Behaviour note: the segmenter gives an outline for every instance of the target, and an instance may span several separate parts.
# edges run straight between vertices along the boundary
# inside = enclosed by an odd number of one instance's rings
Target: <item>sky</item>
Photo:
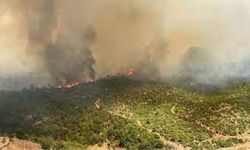
[[[19,0],[2,0],[0,3],[0,77],[31,75],[41,77],[41,81],[36,81],[36,85],[48,83],[66,82],[69,80],[78,80],[90,78],[94,73],[96,77],[116,74],[124,67],[132,67],[137,69],[147,76],[151,76],[152,66],[158,69],[158,75],[162,78],[168,78],[176,74],[179,74],[182,67],[182,60],[189,51],[190,47],[199,47],[208,50],[210,55],[216,56],[216,63],[228,68],[222,70],[223,74],[227,75],[231,73],[232,63],[240,63],[248,58],[250,45],[249,44],[250,35],[249,31],[250,21],[250,1],[246,0],[162,0],[153,1],[151,0],[102,0],[74,0],[70,1],[64,0],[38,0],[34,1],[30,0],[23,1]],[[90,39],[89,33],[93,34]]]

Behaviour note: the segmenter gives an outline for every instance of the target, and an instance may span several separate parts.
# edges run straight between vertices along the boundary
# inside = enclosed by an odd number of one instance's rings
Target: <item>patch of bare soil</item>
[[[39,144],[28,141],[16,139],[16,138],[11,139],[6,137],[0,137],[0,150],[42,150],[41,145]]]
[[[108,142],[104,142],[102,145],[98,145],[98,144],[90,146],[88,146],[87,150],[126,150],[122,148],[117,148],[119,147],[115,148],[111,147],[108,145]]]
[[[249,150],[250,148],[250,142],[247,142],[247,143],[235,145],[232,149],[235,150]]]
[[[89,146],[87,149],[88,150],[110,150],[109,145],[108,147],[107,143],[103,143],[103,144],[99,146],[99,145],[96,144],[96,145]]]

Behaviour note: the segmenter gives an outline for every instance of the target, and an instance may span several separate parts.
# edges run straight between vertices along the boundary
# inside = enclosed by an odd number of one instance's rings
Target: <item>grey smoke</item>
[[[56,82],[58,84],[68,83],[68,82],[85,80],[90,79],[94,79],[95,77],[95,72],[93,66],[95,62],[94,58],[93,57],[92,52],[89,47],[89,44],[93,42],[95,39],[95,32],[90,28],[89,28],[83,33],[82,34],[82,39],[81,37],[82,43],[81,47],[78,48],[80,49],[75,50],[74,47],[67,46],[62,43],[48,43],[48,44],[45,49],[44,54],[44,59],[48,69],[52,77]]]
[[[91,51],[90,46],[95,40],[96,34],[92,27],[81,28],[76,31],[71,31],[74,24],[74,22],[68,22],[68,20],[64,21],[60,20],[60,17],[63,17],[58,6],[60,2],[56,0],[39,0],[37,1],[31,1],[27,2],[26,1],[27,5],[21,3],[21,11],[25,17],[25,21],[27,24],[28,33],[29,37],[29,49],[34,53],[36,53],[40,56],[52,79],[56,84],[64,84],[69,82],[76,81],[91,79],[95,78],[95,72],[93,68],[95,61]],[[68,30],[66,32],[63,30]],[[28,8],[28,6],[32,6]]]
[[[249,78],[249,63],[250,45],[248,41],[250,37],[248,32],[250,24],[249,10],[250,2],[246,0],[211,0],[207,1],[193,0],[186,1],[180,0],[157,0],[157,2],[150,0],[48,0],[1,0],[0,5],[0,70],[1,76],[19,76],[32,75],[37,77],[35,85],[46,86],[46,83],[59,84],[77,80],[84,80],[118,74],[122,68],[130,67],[135,68],[139,75],[144,78],[155,79],[168,79],[190,77],[202,82],[223,84],[225,80],[236,78]]]

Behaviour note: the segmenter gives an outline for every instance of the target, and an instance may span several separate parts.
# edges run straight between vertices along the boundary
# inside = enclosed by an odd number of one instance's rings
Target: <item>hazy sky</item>
[[[1,0],[0,6],[0,76],[20,74],[33,73],[45,76],[51,76],[45,60],[40,52],[50,43],[62,47],[68,46],[67,53],[79,53],[78,49],[84,45],[81,40],[81,34],[86,28],[91,27],[96,34],[96,38],[95,42],[88,46],[95,61],[93,66],[98,74],[113,74],[119,71],[120,68],[126,66],[136,66],[149,57],[156,61],[162,76],[167,76],[170,72],[174,72],[177,64],[190,47],[197,46],[210,49],[212,53],[220,57],[220,63],[227,63],[233,61],[239,61],[250,54],[249,48],[250,30],[248,29],[250,25],[250,0],[159,0],[155,1],[149,0],[84,0],[56,0],[50,1],[38,0],[34,1],[30,0],[25,1],[19,0]],[[71,55],[69,60],[74,60],[77,56]],[[39,39],[34,40],[30,38],[31,36]]]

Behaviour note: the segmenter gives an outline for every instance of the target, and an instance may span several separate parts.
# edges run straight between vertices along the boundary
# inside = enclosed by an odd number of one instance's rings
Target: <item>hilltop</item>
[[[246,84],[232,87],[209,93],[205,93],[188,90],[185,88],[171,86],[167,83],[154,81],[141,80],[123,76],[109,77],[91,83],[87,83],[68,89],[56,89],[58,88],[24,90],[17,92],[1,92],[0,97],[0,131],[2,135],[30,140],[36,142],[41,143],[42,147],[46,149],[51,147],[59,149],[86,148],[92,149],[99,146],[114,148],[139,149],[203,149],[215,149],[227,147],[246,142],[250,140],[249,133],[250,117],[250,85]]]

